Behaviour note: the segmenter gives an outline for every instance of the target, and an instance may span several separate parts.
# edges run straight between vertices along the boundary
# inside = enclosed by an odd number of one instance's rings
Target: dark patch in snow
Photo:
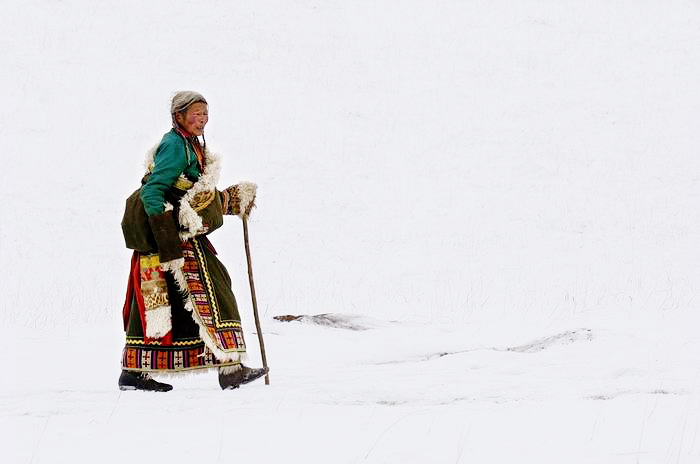
[[[394,406],[401,405],[407,403],[404,401],[382,400],[379,400],[376,404],[384,406]]]
[[[532,353],[541,351],[555,345],[566,345],[581,341],[590,341],[594,338],[591,329],[576,329],[578,330],[568,331],[548,337],[542,338],[520,346],[506,348],[506,351],[525,353]]]
[[[593,396],[587,397],[587,399],[599,401],[603,401],[612,399],[614,397],[612,397],[608,395],[595,395]]]

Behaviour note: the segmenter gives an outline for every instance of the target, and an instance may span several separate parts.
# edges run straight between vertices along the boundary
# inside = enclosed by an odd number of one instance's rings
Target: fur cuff
[[[226,366],[222,366],[218,367],[219,373],[226,375],[227,374],[232,374],[238,372],[242,370],[242,365],[240,364],[235,364],[233,365]]]
[[[256,194],[257,188],[256,184],[249,182],[242,182],[238,184],[238,194],[240,205],[240,211],[238,215],[242,217],[242,215],[249,216],[252,209],[255,205]]]
[[[222,200],[224,204],[224,208],[225,214],[232,215],[237,215],[240,217],[249,216],[252,209],[255,205],[257,186],[251,182],[241,182],[241,183],[228,187],[222,194]]]

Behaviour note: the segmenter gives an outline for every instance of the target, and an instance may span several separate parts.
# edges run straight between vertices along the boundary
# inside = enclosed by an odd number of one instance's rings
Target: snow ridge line
[[[566,345],[581,341],[593,341],[593,335],[592,330],[584,328],[563,332],[552,336],[541,338],[525,344],[512,347],[501,348],[497,347],[489,347],[477,348],[455,351],[448,351],[429,354],[417,360],[393,361],[382,362],[377,364],[381,365],[386,364],[396,364],[412,362],[420,362],[429,361],[438,358],[454,355],[480,351],[516,352],[517,353],[536,353],[544,350],[556,345]]]

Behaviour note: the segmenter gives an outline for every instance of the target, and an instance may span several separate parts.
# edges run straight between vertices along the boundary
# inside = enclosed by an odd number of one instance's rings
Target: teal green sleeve
[[[188,165],[187,156],[183,140],[176,135],[166,134],[159,146],[156,152],[154,160],[154,168],[146,184],[142,186],[140,195],[146,212],[150,217],[164,212],[164,197],[169,188],[173,185],[179,176],[184,172]]]

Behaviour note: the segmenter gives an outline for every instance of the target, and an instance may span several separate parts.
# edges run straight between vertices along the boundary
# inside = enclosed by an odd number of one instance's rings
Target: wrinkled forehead
[[[187,108],[180,113],[185,115],[194,114],[208,114],[208,105],[203,102],[195,102],[187,107]]]

